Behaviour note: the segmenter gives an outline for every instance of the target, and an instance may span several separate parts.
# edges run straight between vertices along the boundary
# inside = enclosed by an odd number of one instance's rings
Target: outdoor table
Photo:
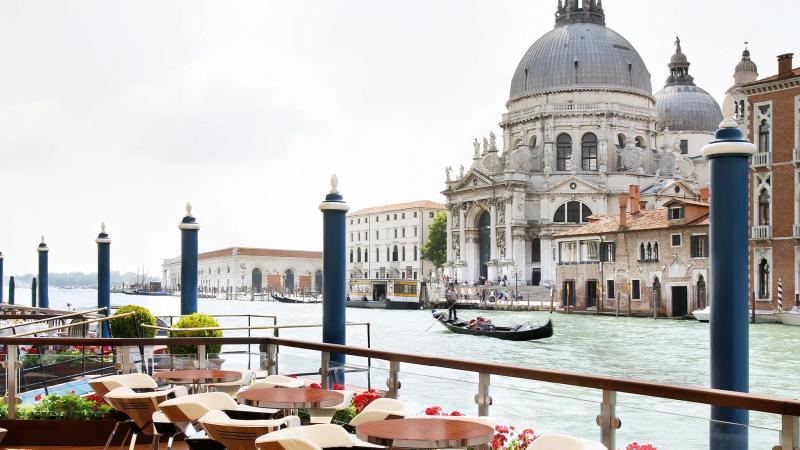
[[[304,408],[317,408],[332,407],[341,403],[344,398],[342,394],[334,391],[320,389],[298,388],[265,388],[261,389],[249,389],[237,394],[237,399],[243,401],[246,405],[263,407],[281,409],[292,415],[296,415],[297,409]]]
[[[207,370],[198,369],[194,370],[178,370],[159,372],[153,374],[154,378],[168,384],[180,384],[192,386],[192,392],[197,393],[201,392],[201,386],[216,383],[224,383],[236,381],[241,379],[242,373],[238,371],[218,370]]]
[[[389,447],[398,448],[442,449],[452,448],[483,447],[490,443],[494,436],[494,429],[486,425],[466,420],[435,418],[406,418],[378,421],[365,423],[356,427],[356,434],[358,438],[371,444]]]

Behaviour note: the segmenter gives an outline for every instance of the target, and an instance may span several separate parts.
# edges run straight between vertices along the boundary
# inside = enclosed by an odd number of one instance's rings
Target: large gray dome
[[[537,40],[530,48],[520,62],[512,80],[510,92],[510,99],[532,94],[579,89],[598,88],[630,91],[651,96],[652,92],[650,74],[639,54],[627,40],[617,33],[601,24],[574,22],[558,26]]]
[[[657,125],[659,132],[667,128],[673,131],[690,131],[713,132],[718,128],[723,119],[720,106],[712,96],[694,84],[694,79],[689,73],[690,64],[686,55],[682,53],[680,39],[676,39],[676,52],[672,57],[669,64],[670,74],[664,88],[655,94],[657,119]]]

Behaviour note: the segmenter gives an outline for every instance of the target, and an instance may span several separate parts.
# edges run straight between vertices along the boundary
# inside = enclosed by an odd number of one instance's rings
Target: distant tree
[[[446,235],[447,217],[445,212],[439,212],[429,226],[429,232],[427,242],[422,246],[421,253],[422,258],[431,262],[437,268],[441,268],[447,260],[447,240]]]

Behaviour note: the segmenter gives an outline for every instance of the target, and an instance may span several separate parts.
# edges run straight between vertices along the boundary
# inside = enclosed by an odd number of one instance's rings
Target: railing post
[[[277,364],[277,345],[269,343],[266,347],[266,358],[264,370],[265,368],[268,374],[269,375],[278,375]]]
[[[197,350],[198,366],[199,369],[203,370],[207,368],[207,359],[206,346],[201,344],[197,346]]]
[[[478,393],[475,397],[475,401],[478,406],[478,416],[489,416],[489,408],[492,403],[492,399],[489,392],[490,388],[490,373],[479,373],[478,389]]]
[[[18,364],[17,353],[18,347],[15,345],[9,345],[7,348],[7,357],[4,365],[6,369],[6,393],[7,415],[8,419],[15,419],[16,417],[17,396],[18,386]]]
[[[389,375],[387,381],[388,392],[387,395],[388,398],[397,399],[398,397],[398,391],[401,386],[399,379],[399,375],[400,365],[399,361],[389,361]]]
[[[118,361],[117,368],[121,373],[126,374],[131,373],[130,361],[131,357],[131,346],[121,346],[117,353]]]
[[[794,416],[782,415],[781,444],[778,448],[781,450],[794,450],[800,447],[800,418]],[[10,407],[9,412],[10,414]]]
[[[320,370],[321,384],[322,389],[326,389],[326,390],[330,388],[329,383],[330,367],[331,357],[330,352],[321,352],[321,366]]]
[[[601,406],[601,414],[596,419],[596,423],[601,429],[601,442],[609,449],[616,449],[616,430],[621,427],[621,421],[616,415],[616,391],[603,390],[603,398]]]

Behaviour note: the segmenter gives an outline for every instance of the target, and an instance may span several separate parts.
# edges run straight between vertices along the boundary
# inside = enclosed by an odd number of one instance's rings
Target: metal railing
[[[622,424],[616,414],[617,394],[622,393],[700,404],[762,412],[781,416],[780,444],[772,448],[780,450],[793,450],[800,447],[800,401],[790,399],[714,389],[656,383],[564,371],[532,368],[475,361],[378,350],[369,348],[265,337],[229,337],[225,338],[169,338],[169,344],[198,346],[199,367],[206,367],[206,346],[217,344],[257,344],[267,351],[263,363],[269,374],[278,372],[272,357],[280,346],[320,352],[320,376],[323,388],[329,388],[331,380],[331,354],[335,353],[386,361],[389,365],[387,384],[389,397],[398,398],[401,388],[401,363],[470,372],[477,375],[477,391],[475,397],[478,415],[485,416],[489,414],[492,403],[490,392],[492,375],[599,390],[602,398],[596,422],[600,429],[602,443],[612,450],[616,448],[616,431]],[[165,338],[104,339],[2,337],[0,344],[8,346],[8,358],[4,366],[10,368],[18,368],[17,350],[20,345],[85,345],[144,346],[164,344]],[[16,411],[17,370],[6,370],[8,388],[7,392],[8,416],[14,419]]]

